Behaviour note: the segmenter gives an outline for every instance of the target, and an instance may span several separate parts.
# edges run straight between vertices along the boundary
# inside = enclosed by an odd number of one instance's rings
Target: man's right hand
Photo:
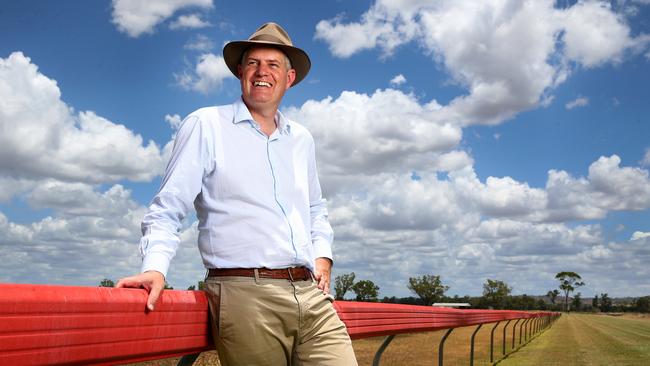
[[[157,271],[147,271],[134,276],[126,277],[119,280],[115,288],[145,288],[149,293],[147,304],[147,308],[151,311],[153,311],[156,303],[163,289],[164,289],[165,281],[163,274]]]

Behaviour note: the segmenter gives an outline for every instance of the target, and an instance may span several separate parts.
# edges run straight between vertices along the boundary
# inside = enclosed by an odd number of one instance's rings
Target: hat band
[[[277,43],[281,45],[287,45],[292,46],[291,42],[288,42],[277,37],[269,34],[261,34],[249,39],[252,41],[263,41],[268,42]]]

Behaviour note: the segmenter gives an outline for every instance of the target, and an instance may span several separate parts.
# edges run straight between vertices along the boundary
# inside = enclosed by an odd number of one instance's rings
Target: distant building
[[[472,306],[468,303],[435,303],[431,306],[437,307],[454,308],[469,308]]]

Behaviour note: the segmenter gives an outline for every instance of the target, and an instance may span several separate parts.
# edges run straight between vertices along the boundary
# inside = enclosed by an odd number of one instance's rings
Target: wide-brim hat
[[[235,76],[239,77],[237,70],[244,52],[249,48],[253,46],[268,46],[277,48],[284,52],[290,60],[292,68],[295,69],[296,77],[293,86],[299,83],[308,73],[311,66],[311,62],[306,52],[299,48],[295,47],[286,31],[279,25],[272,22],[264,24],[260,27],[245,41],[233,41],[226,44],[223,49],[223,54],[226,65]]]

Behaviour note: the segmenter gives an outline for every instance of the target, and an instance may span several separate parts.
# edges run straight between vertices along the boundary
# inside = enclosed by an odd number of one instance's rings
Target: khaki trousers
[[[225,366],[238,365],[267,365],[271,366],[286,365],[309,365],[356,366],[357,362],[347,331],[332,305],[332,297],[319,290],[314,280],[298,281],[241,277],[208,277],[205,282],[210,307],[211,329],[221,364]]]

